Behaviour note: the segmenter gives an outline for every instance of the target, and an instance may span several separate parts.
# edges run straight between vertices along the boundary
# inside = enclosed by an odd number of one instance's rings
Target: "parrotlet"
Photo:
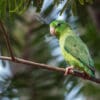
[[[81,71],[82,73],[88,77],[95,77],[95,70],[94,63],[92,59],[87,46],[86,45],[81,39],[73,30],[69,24],[62,20],[54,20],[56,21],[52,21],[50,24],[50,31],[51,35],[56,36],[59,42],[59,43],[61,50],[63,56],[68,65],[70,66],[66,67],[66,70],[64,75],[68,75],[67,74],[74,71],[74,69]]]

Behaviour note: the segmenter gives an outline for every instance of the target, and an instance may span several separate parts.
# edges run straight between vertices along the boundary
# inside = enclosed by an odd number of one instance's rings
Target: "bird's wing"
[[[93,71],[95,71],[94,66],[93,60],[92,60],[87,47],[79,37],[75,35],[71,35],[69,36],[65,39],[64,46],[65,51],[66,51],[72,55],[74,57],[84,64],[86,66]]]

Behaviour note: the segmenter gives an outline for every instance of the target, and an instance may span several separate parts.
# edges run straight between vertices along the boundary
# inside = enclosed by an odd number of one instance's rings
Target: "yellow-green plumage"
[[[50,25],[50,27],[53,27],[54,29],[55,30],[51,33],[55,33],[53,34],[56,35],[59,41],[60,46],[62,53],[62,54],[69,65],[71,65],[75,67],[75,69],[78,69],[85,72],[86,73],[90,76],[94,76],[94,65],[93,60],[92,60],[87,47],[80,38],[76,35],[68,24],[63,21],[55,20],[57,21],[53,21]]]

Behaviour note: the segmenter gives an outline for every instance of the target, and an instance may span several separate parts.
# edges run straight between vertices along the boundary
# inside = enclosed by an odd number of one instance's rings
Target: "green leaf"
[[[79,0],[79,3],[82,5],[84,5],[84,0]]]
[[[67,0],[65,4],[60,13],[60,15],[67,9],[69,8],[71,4],[71,0]]]
[[[54,5],[57,5],[61,2],[59,0],[54,0]]]
[[[43,13],[44,16],[48,16],[52,11],[54,7],[54,4],[52,4],[48,6],[47,9],[44,10]]]
[[[43,3],[44,0],[34,0],[33,3],[33,7],[34,5],[37,9],[36,8],[37,12],[40,12],[42,7]]]
[[[94,0],[84,0],[88,3],[93,4]]]
[[[72,11],[72,12],[74,16],[77,15],[77,9],[75,0],[73,0],[72,3],[71,7]]]
[[[0,0],[0,18],[3,19],[4,19],[9,16],[10,17],[14,16],[15,13],[20,14],[21,14],[26,11],[30,4],[31,4],[31,0]]]

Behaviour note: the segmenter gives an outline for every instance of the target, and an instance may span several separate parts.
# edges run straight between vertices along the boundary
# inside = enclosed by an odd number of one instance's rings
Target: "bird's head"
[[[60,20],[56,20],[50,23],[50,31],[51,35],[55,35],[55,36],[59,37],[67,27],[69,25],[64,21]]]

